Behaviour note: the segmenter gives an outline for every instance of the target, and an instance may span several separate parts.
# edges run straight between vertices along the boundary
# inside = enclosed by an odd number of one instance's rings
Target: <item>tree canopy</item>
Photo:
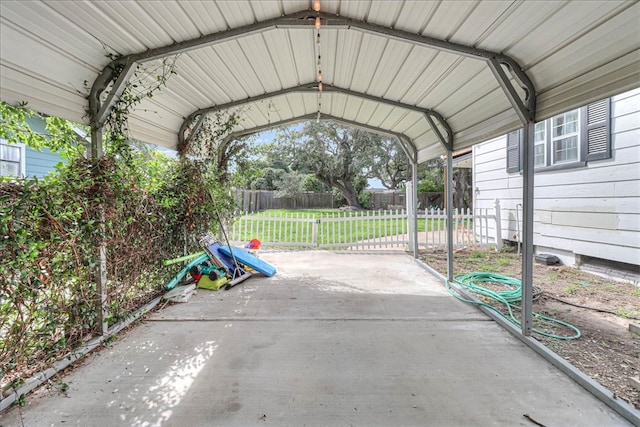
[[[367,178],[375,178],[379,180],[386,189],[393,190],[398,189],[402,184],[408,180],[410,171],[408,163],[408,158],[396,140],[387,137],[383,137],[376,135],[371,135],[371,140],[373,143],[365,153],[362,153],[370,156],[367,160]]]
[[[80,125],[71,122],[57,117],[41,116],[32,110],[28,109],[26,105],[14,106],[0,101],[0,138],[5,140],[10,144],[23,143],[36,150],[47,148],[64,155],[74,157],[83,153],[86,149],[86,143],[82,136],[83,130]],[[28,123],[30,119],[38,117],[45,122],[45,133],[35,131]]]
[[[331,122],[307,122],[302,124],[284,129],[278,131],[273,148],[279,158],[283,159],[290,170],[312,174],[320,182],[339,191],[350,206],[361,207],[357,194],[365,187],[367,178],[378,178],[388,188],[395,188],[406,179],[406,158],[395,142],[356,128],[347,127]]]

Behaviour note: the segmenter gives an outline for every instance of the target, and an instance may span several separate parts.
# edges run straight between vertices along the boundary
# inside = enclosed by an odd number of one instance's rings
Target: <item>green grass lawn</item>
[[[335,209],[319,209],[291,210],[277,209],[246,215],[237,219],[234,228],[232,240],[245,241],[256,238],[265,243],[287,242],[299,245],[311,245],[315,242],[321,245],[336,245],[376,239],[406,234],[408,225],[406,219],[398,218],[395,212],[377,212],[372,211],[346,212]],[[423,217],[418,219],[418,231],[425,231],[427,221]],[[428,226],[437,228],[439,223],[440,229],[444,229],[444,221],[430,222]],[[283,221],[276,221],[279,217]]]

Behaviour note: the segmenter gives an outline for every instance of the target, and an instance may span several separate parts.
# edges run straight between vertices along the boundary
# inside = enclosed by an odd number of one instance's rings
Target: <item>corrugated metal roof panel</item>
[[[450,63],[449,67],[425,90],[419,93],[418,98],[418,104],[436,106],[440,109],[442,103],[446,101],[449,96],[458,91],[464,86],[466,82],[485,70],[486,66],[478,60],[461,57]],[[469,102],[471,98],[460,98],[460,102]]]
[[[489,50],[496,51],[501,51],[506,54],[513,55],[519,52],[510,48],[524,40],[532,41],[531,37],[538,27],[542,25],[549,17],[554,15],[565,7],[565,1],[558,0],[553,2],[548,2],[541,8],[539,2],[514,2],[510,6],[495,22],[495,26],[491,27],[491,31],[483,33],[482,40],[478,40],[478,47]],[[522,61],[527,58],[516,56],[517,59]]]
[[[95,70],[85,63],[78,64],[77,59],[60,51],[42,39],[29,39],[29,54],[32,58],[28,61],[16,61],[6,60],[12,58],[17,59],[24,55],[25,44],[18,42],[26,38],[23,30],[13,24],[3,23],[1,30],[2,44],[2,63],[14,69],[42,80],[55,83],[61,86],[69,84],[69,69],[75,69],[76,73],[80,74],[85,78],[78,83],[77,90],[82,90],[83,80],[92,80],[96,75]],[[49,64],[44,68],[42,64]]]
[[[2,52],[12,44],[24,45],[17,40],[13,40],[3,32],[6,28],[20,29],[15,23],[20,21],[25,16],[31,16],[32,27],[27,30],[21,29],[20,31],[35,42],[41,39],[41,43],[57,47],[58,51],[64,52],[78,61],[85,63],[87,67],[94,69],[96,73],[101,72],[102,66],[96,65],[107,61],[103,47],[99,40],[89,37],[68,18],[48,8],[40,13],[34,13],[33,7],[45,7],[38,3],[26,2],[16,2],[12,8],[3,8],[0,17],[0,31],[2,31]]]
[[[291,53],[292,49],[287,31],[269,31],[262,34],[266,48],[265,54],[269,56],[268,60],[270,65],[274,70],[277,76],[276,82],[279,89],[296,86],[301,84],[297,72],[295,59]],[[281,55],[281,51],[289,52],[289,55]]]
[[[599,68],[577,77],[567,84],[559,86],[547,91],[538,97],[538,112],[537,117],[541,120],[548,118],[560,112],[569,110],[608,97],[603,93],[603,89],[609,89],[609,93],[617,94],[637,88],[640,81],[640,48],[614,61],[608,63]]]
[[[217,8],[212,3],[194,2],[189,1],[187,2],[180,2],[180,6],[188,17],[190,22],[197,28],[199,36],[223,30],[227,28],[227,25],[223,16],[219,12]]]
[[[347,30],[339,30],[336,39],[336,43],[333,54],[337,59],[334,61],[335,67],[334,75],[327,81],[337,86],[349,88],[354,78],[353,70],[355,69],[357,59],[364,36],[364,34]],[[328,57],[332,55],[328,53],[323,56]],[[321,36],[323,41],[327,36]],[[323,32],[328,34],[328,31]]]
[[[377,96],[384,97],[387,92],[393,93],[391,87],[398,78],[399,73],[404,68],[412,49],[410,44],[398,42],[394,40],[389,40],[385,47],[373,77],[372,83],[367,89],[367,93]]]
[[[378,123],[378,127],[381,127],[382,123],[384,122],[394,109],[393,107],[388,104],[378,104],[375,110],[369,120],[370,123]]]
[[[461,59],[458,55],[444,52],[437,52],[415,82],[407,88],[406,92],[402,95],[393,93],[388,94],[391,98],[396,98],[396,95],[400,95],[399,99],[404,103],[435,107],[428,99],[425,99],[438,83],[447,76],[447,72],[454,68]],[[411,67],[414,66],[410,61],[406,66]],[[423,101],[428,104],[422,104]]]
[[[49,8],[56,10],[60,14],[66,17],[84,32],[86,37],[98,39],[104,47],[105,53],[115,53],[123,55],[142,51],[149,47],[145,45],[144,40],[140,40],[132,36],[130,32],[136,29],[124,26],[123,19],[113,20],[98,7],[98,2],[85,2],[80,5],[76,2],[35,2],[27,2],[33,9],[31,14],[22,17],[30,20],[29,16],[41,14],[47,17]],[[109,62],[105,57],[104,65]],[[154,35],[148,34],[149,40]]]
[[[554,53],[578,39],[588,35],[593,28],[595,22],[608,20],[612,13],[617,14],[620,10],[620,2],[606,2],[602,4],[598,2],[581,2],[579,7],[573,7],[565,2],[565,7],[562,11],[570,9],[571,25],[567,25],[567,14],[558,12],[553,14],[549,14],[536,26],[529,33],[525,33],[521,39],[510,47],[507,52],[517,53],[517,57],[522,59],[523,65],[526,69],[544,60]],[[517,20],[511,24],[517,27]]]
[[[2,64],[0,68],[0,80],[2,100],[12,104],[24,102],[28,98],[28,107],[41,112],[54,112],[49,114],[67,118],[81,124],[86,118],[86,112],[76,107],[85,103],[85,97],[80,90],[74,91],[67,88],[62,88],[53,82],[38,79],[20,70],[9,68]]]
[[[237,1],[217,1],[213,4],[218,8],[221,15],[225,17],[225,21],[229,29],[250,24],[257,20],[253,9],[248,1],[244,0],[239,0]]]
[[[396,128],[398,132],[404,134],[413,138],[425,133],[428,128],[428,124],[427,123],[422,115],[416,112],[409,112],[398,124]]]
[[[385,129],[394,130],[396,125],[407,113],[407,111],[394,108],[386,118],[381,123],[379,127]]]
[[[372,79],[381,60],[382,56],[387,44],[387,39],[382,37],[367,35],[365,33],[355,58],[355,65],[351,73],[350,83],[346,86],[353,90],[366,93],[372,82]]]
[[[120,2],[107,2],[105,3],[97,3],[95,6],[105,17],[107,21],[119,26],[133,39],[137,40],[144,44],[147,49],[157,46],[171,44],[177,41],[168,34],[165,27],[162,22],[156,21],[159,17],[164,21],[159,13],[149,14],[148,9],[143,8],[144,3],[137,2],[127,5]],[[126,46],[118,46],[118,49],[126,49]]]
[[[155,121],[148,120],[148,116],[143,118],[132,116],[129,119],[129,136],[133,139],[143,141],[149,141],[151,137],[156,140],[168,140],[174,133],[173,128],[157,125],[159,124]]]
[[[387,3],[379,2],[372,2],[366,19],[372,22],[375,22],[379,25],[390,27],[394,27],[397,21],[399,15],[407,3],[403,1],[398,1],[396,2],[391,2]]]
[[[313,34],[307,30],[299,29],[287,29],[291,45],[291,50],[290,54],[296,65],[296,71],[301,83],[309,82],[315,80],[316,70],[316,60],[314,52],[315,47],[315,43]]]
[[[322,1],[322,13],[337,13],[321,26],[321,64],[325,83],[402,103],[433,109],[443,115],[453,129],[456,149],[520,126],[517,116],[484,61],[391,37],[397,29],[505,53],[518,60],[537,87],[539,119],[639,85],[640,71],[640,3],[631,1],[553,2],[486,1],[453,2],[425,1]],[[160,2],[93,1],[77,2],[34,1],[0,3],[0,72],[1,99],[10,102],[28,101],[31,106],[46,113],[86,122],[87,92],[83,81],[92,82],[109,61],[107,54],[134,54],[219,32],[224,36],[240,26],[251,25],[289,13],[308,10],[307,17],[314,17],[310,1],[168,1]],[[144,102],[131,119],[131,134],[161,145],[174,146],[181,120],[200,108],[230,103],[316,81],[316,32],[312,27],[300,28],[270,28],[181,53],[176,60],[178,75],[171,78],[166,88]],[[325,92],[322,96],[322,113],[410,135],[420,150],[420,159],[443,150],[421,114],[351,95]],[[249,104],[247,122],[257,126],[314,112],[318,110],[317,93],[292,93]],[[374,28],[364,31],[354,26],[331,26],[345,17],[391,28],[387,34],[375,34]]]
[[[531,67],[530,72],[541,77],[534,81],[541,91],[547,90],[578,77],[581,70],[590,65],[601,66],[619,58],[618,48],[624,51],[630,51],[637,47],[640,36],[640,20],[632,15],[624,13],[613,17],[610,21],[613,27],[597,28],[556,51],[545,58],[545,60]],[[619,33],[616,29],[630,26],[634,23],[638,25],[635,35],[629,37],[621,38]],[[562,79],[558,78],[557,74],[562,75]]]
[[[161,2],[141,2],[140,5],[151,18],[154,23],[175,42],[179,42],[201,36],[202,34],[198,28],[183,7],[183,2],[167,1]]]
[[[333,115],[339,117],[343,115],[346,108],[347,97],[343,95],[339,94],[332,94],[330,97],[329,103],[327,103]]]
[[[435,35],[440,38],[447,40],[451,38],[474,10],[480,2],[476,1],[455,2],[440,2],[435,10],[433,15],[424,31],[423,35]]]
[[[517,6],[520,2],[488,1],[481,1],[474,4],[469,8],[468,13],[460,23],[459,27],[447,38],[453,42],[469,45],[476,45],[495,29],[503,20],[510,9]],[[491,16],[491,20],[486,18]]]
[[[324,11],[325,7],[325,3],[327,4],[326,10],[345,16],[356,17],[361,20],[367,20],[368,15],[371,8],[371,2],[365,1],[339,1],[341,2],[322,2],[322,7]]]
[[[476,75],[471,75],[461,84],[457,90],[451,92],[437,104],[437,110],[449,117],[451,117],[467,106],[474,103],[482,102],[487,94],[495,90],[499,90],[498,84],[490,70],[482,67]]]
[[[397,17],[394,28],[412,33],[423,34],[423,33],[429,24],[440,3],[439,1],[425,1],[423,2],[403,2],[402,8]]]

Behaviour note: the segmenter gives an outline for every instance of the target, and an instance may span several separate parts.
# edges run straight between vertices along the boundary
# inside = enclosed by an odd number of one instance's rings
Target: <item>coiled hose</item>
[[[485,307],[494,311],[511,323],[517,326],[521,326],[521,322],[514,316],[514,310],[521,311],[521,307],[515,303],[521,302],[522,286],[522,282],[518,279],[500,275],[495,273],[481,272],[475,272],[471,273],[456,275],[454,278],[454,283],[464,289],[472,293],[493,301],[503,304],[506,308],[508,315],[493,305],[477,300],[470,300],[463,297],[453,290],[448,280],[446,282],[446,288],[452,295],[461,301]],[[533,332],[543,336],[561,340],[571,340],[581,338],[581,331],[571,324],[533,312],[532,317],[539,319],[565,327],[575,332],[575,334],[570,336],[563,336],[545,332],[535,328],[532,329]],[[502,286],[507,289],[503,291],[495,291],[479,285],[483,283],[490,283]],[[541,289],[534,287],[533,292],[535,298],[541,294]]]

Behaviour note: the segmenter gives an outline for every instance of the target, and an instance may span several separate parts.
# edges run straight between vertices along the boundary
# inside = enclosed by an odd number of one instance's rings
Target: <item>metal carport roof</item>
[[[141,66],[152,69],[168,59],[177,65],[177,73],[161,91],[143,101],[129,117],[130,138],[172,148],[189,138],[206,112],[227,108],[239,109],[242,120],[230,137],[246,134],[276,125],[319,116],[397,137],[410,158],[413,170],[412,201],[416,200],[417,163],[447,153],[449,171],[452,167],[452,152],[524,126],[523,175],[523,334],[531,333],[533,234],[533,143],[534,121],[637,87],[640,80],[640,2],[634,1],[261,1],[4,1],[0,2],[0,100],[12,103],[27,102],[34,110],[92,125],[93,155],[99,155],[98,142],[105,117],[130,76]],[[316,92],[320,62],[325,90]],[[453,280],[453,253],[449,245],[449,279]],[[453,224],[452,208],[448,208],[448,224]],[[448,241],[452,241],[452,227],[448,227]],[[447,206],[452,206],[450,191]]]
[[[324,90],[320,113],[406,136],[417,149],[419,162],[446,152],[423,110],[430,111],[444,119],[434,123],[446,137],[452,136],[456,150],[522,126],[496,75],[495,57],[523,70],[537,94],[536,119],[542,119],[574,107],[636,87],[640,81],[640,3],[633,1],[444,1],[323,1],[321,5],[321,52]],[[133,138],[167,147],[177,146],[179,130],[197,111],[218,106],[244,104],[238,133],[317,113],[318,107],[316,90],[317,64],[313,1],[83,1],[6,1],[1,2],[0,99],[10,103],[27,102],[34,110],[88,124],[88,90],[111,60],[106,54],[124,55],[150,66],[166,55],[175,57],[177,73],[154,98],[145,100],[131,117],[130,130]],[[511,78],[515,92],[525,102],[521,85]],[[447,135],[447,123],[454,135]]]
[[[26,103],[36,111],[92,125],[93,135],[99,137],[105,115],[127,80],[140,64],[153,70],[166,58],[175,62],[177,73],[153,98],[145,99],[130,116],[130,137],[165,147],[177,147],[208,111],[238,107],[243,119],[230,136],[320,116],[399,138],[413,167],[412,205],[416,203],[416,163],[447,153],[447,168],[452,169],[452,152],[524,126],[523,175],[523,258],[522,335],[531,334],[533,226],[533,123],[554,115],[637,87],[640,82],[640,1],[412,1],[322,0],[320,12],[313,9],[317,1],[18,1],[0,1],[0,100],[10,103]],[[317,95],[319,56],[323,79],[322,103]],[[447,224],[453,224],[451,192],[448,192]],[[449,280],[453,279],[452,245],[448,246]],[[321,44],[314,25],[320,17]],[[447,228],[447,241],[452,242],[452,227]],[[112,72],[116,65],[124,70],[119,76]]]

